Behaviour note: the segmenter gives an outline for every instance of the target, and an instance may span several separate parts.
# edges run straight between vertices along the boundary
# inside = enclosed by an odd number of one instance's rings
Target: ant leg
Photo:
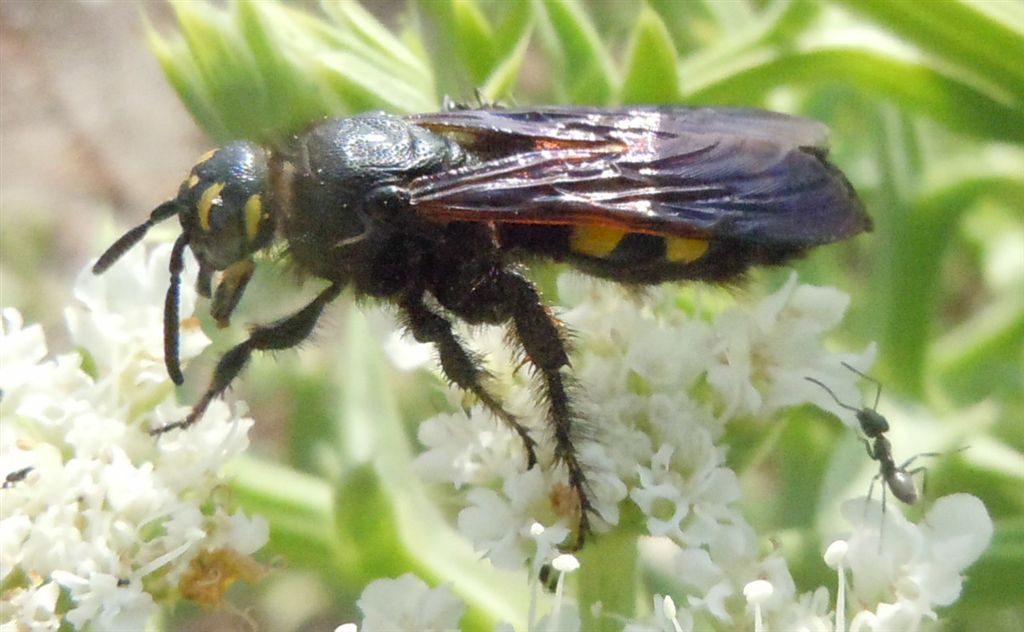
[[[433,343],[437,348],[443,372],[455,385],[474,394],[492,413],[517,433],[522,440],[527,458],[527,469],[532,468],[536,463],[536,442],[530,435],[528,429],[519,422],[515,416],[505,410],[500,402],[483,386],[482,381],[487,376],[486,371],[481,368],[479,359],[466,349],[452,330],[451,322],[432,311],[423,302],[421,293],[404,297],[399,306],[405,314],[406,324],[416,340],[423,343]]]
[[[868,507],[871,503],[871,498],[875,493],[875,485],[882,476],[882,474],[878,473],[871,477],[871,483],[868,487],[868,497],[864,499],[864,516],[868,516]],[[885,494],[885,484],[882,487],[882,493]]]
[[[915,462],[919,457],[936,457],[948,454],[947,452],[923,452],[912,456],[899,465],[897,471],[905,474],[908,479],[912,481],[912,477],[918,473],[922,474],[921,496],[925,495],[927,483],[927,474],[928,468],[925,466],[921,466],[908,470],[907,468]],[[964,446],[953,452],[962,452],[970,446]]]
[[[941,452],[929,452],[925,453],[919,453],[912,456],[902,463],[899,467],[900,470],[904,470],[920,457],[934,457],[941,456],[945,453]],[[922,467],[918,467],[913,471],[918,471],[926,468]]]
[[[882,486],[882,502],[881,519],[879,529],[878,553],[881,555],[884,537],[887,507],[887,487],[884,483]]]
[[[878,460],[873,450],[870,440],[863,436],[858,437],[865,447],[869,458],[873,460]]]
[[[590,528],[588,515],[594,510],[590,500],[587,480],[573,441],[573,424],[576,418],[561,370],[570,364],[561,324],[545,306],[533,284],[523,276],[513,271],[502,270],[494,281],[504,304],[497,306],[507,310],[507,315],[512,321],[514,334],[522,346],[529,360],[541,374],[547,399],[549,423],[555,439],[555,456],[567,469],[569,485],[577,497],[579,504],[578,538],[574,545],[576,549],[581,547]]]
[[[207,391],[203,395],[184,420],[168,424],[151,430],[149,434],[158,435],[176,429],[185,429],[198,421],[214,398],[222,394],[241,371],[251,356],[253,350],[282,350],[296,346],[311,334],[325,306],[336,298],[341,293],[341,285],[333,284],[324,290],[308,305],[292,315],[269,324],[253,328],[248,338],[225,353],[218,363]]]

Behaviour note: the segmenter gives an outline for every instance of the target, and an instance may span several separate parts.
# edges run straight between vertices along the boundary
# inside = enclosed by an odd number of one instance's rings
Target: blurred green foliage
[[[876,372],[890,396],[921,412],[917,429],[941,434],[948,449],[970,443],[970,451],[939,460],[929,480],[931,495],[957,489],[981,496],[997,523],[996,543],[973,570],[965,598],[943,615],[950,629],[1016,629],[1024,625],[1020,580],[1024,573],[1024,336],[1024,4],[998,1],[756,0],[731,2],[659,0],[637,3],[525,0],[517,2],[422,0],[384,21],[354,2],[326,3],[314,12],[274,2],[174,3],[181,32],[169,36],[149,30],[149,40],[169,79],[200,126],[216,140],[243,137],[274,143],[319,118],[375,109],[402,113],[435,110],[445,95],[471,103],[476,88],[484,102],[593,104],[662,103],[756,106],[802,114],[822,120],[832,127],[833,159],[850,175],[875,220],[875,233],[816,253],[800,266],[803,280],[839,287],[854,297],[842,345],[859,348],[875,339],[881,347]],[[296,489],[318,489],[320,513],[311,517],[263,499],[258,472],[239,476],[239,498],[275,521],[272,548],[295,565],[321,569],[332,583],[350,584],[406,567],[444,577],[436,562],[411,561],[395,551],[374,561],[358,555],[360,547],[381,547],[380,530],[402,529],[394,517],[367,531],[337,528],[349,518],[330,518],[328,494],[335,493],[338,512],[371,511],[383,501],[379,493],[346,494],[347,482],[361,476],[359,489],[421,489],[398,454],[377,482],[362,466],[381,455],[361,453],[350,433],[370,425],[370,434],[425,417],[431,411],[410,412],[407,401],[424,402],[422,392],[396,399],[395,390],[352,383],[349,371],[327,386],[294,385],[311,417],[336,419],[319,437],[338,446],[336,471],[325,465],[316,431],[304,425],[287,451],[291,463],[338,479],[333,493],[318,479],[292,485]],[[812,532],[819,507],[806,501],[834,502],[822,488],[823,466],[843,431],[810,412],[769,437],[760,429],[736,428],[738,460],[774,458],[785,482],[773,507],[761,508],[781,528]],[[365,366],[377,352],[363,335],[345,340],[347,367]],[[805,563],[791,559],[795,572],[809,579],[820,565],[818,545],[808,545]],[[477,602],[493,609],[495,596],[476,593]],[[754,276],[767,283],[779,278],[770,272]],[[443,521],[435,515],[429,528],[443,530]],[[471,607],[470,620],[481,624],[480,611]]]

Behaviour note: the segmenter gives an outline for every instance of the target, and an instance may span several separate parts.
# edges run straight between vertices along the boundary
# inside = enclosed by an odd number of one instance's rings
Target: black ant
[[[846,362],[842,362],[843,366],[876,385],[876,396],[872,408],[858,408],[842,402],[828,386],[813,377],[805,377],[805,379],[819,386],[832,396],[833,400],[843,408],[854,412],[864,435],[861,439],[865,446],[869,457],[879,463],[879,472],[873,477],[869,490],[867,500],[871,499],[874,487],[880,478],[884,481],[882,497],[882,513],[886,510],[886,487],[898,499],[908,505],[915,505],[920,498],[913,476],[922,473],[922,491],[927,484],[927,468],[923,466],[907,469],[918,457],[933,457],[942,454],[937,452],[918,453],[897,466],[893,456],[891,443],[884,435],[890,428],[887,419],[876,410],[881,394],[881,383],[874,378],[858,370]]]
[[[29,466],[9,473],[4,480],[2,484],[2,489],[7,489],[12,488],[17,484],[25,480],[34,468]]]

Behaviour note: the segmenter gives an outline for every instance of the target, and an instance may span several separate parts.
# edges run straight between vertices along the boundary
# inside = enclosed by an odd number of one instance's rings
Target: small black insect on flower
[[[887,490],[903,503],[913,505],[919,501],[920,495],[914,479],[914,475],[921,474],[923,479],[927,474],[927,468],[923,466],[908,469],[918,458],[938,456],[942,453],[934,452],[918,453],[898,465],[893,455],[891,442],[884,434],[890,430],[888,420],[876,410],[881,392],[881,383],[845,362],[841,362],[844,367],[876,385],[876,394],[873,406],[860,408],[842,402],[834,392],[822,382],[812,377],[805,377],[806,380],[819,386],[826,391],[839,406],[854,413],[864,435],[861,439],[865,446],[869,458],[878,462],[879,470],[873,478],[868,492],[867,501],[870,501],[876,482],[882,480],[882,512],[885,513]],[[922,490],[925,484],[922,480]]]
[[[34,469],[31,465],[8,473],[2,482],[2,489],[8,489],[12,488],[19,483],[25,480]]]
[[[348,285],[358,294],[395,304],[415,339],[436,345],[443,371],[453,383],[470,392],[522,438],[527,465],[536,463],[536,440],[488,389],[479,361],[453,332],[452,321],[506,326],[539,376],[556,458],[564,467],[578,503],[577,547],[588,533],[591,505],[587,480],[574,445],[574,407],[567,387],[569,360],[564,331],[520,266],[536,258],[564,262],[589,274],[635,286],[690,279],[718,283],[736,278],[751,266],[782,263],[817,245],[838,241],[870,229],[871,223],[849,182],[826,158],[826,126],[813,121],[762,111],[724,108],[632,107],[612,110],[544,106],[536,109],[452,108],[445,112],[400,117],[378,112],[321,121],[278,148],[241,141],[229,143],[201,157],[173,199],[158,206],[145,222],[129,231],[100,257],[93,272],[102,273],[159,221],[178,215],[183,230],[172,251],[165,311],[165,361],[172,380],[182,383],[178,357],[178,299],[184,251],[189,246],[199,262],[198,293],[211,299],[211,314],[225,327],[254,270],[253,255],[280,240],[298,269],[328,284],[310,304],[291,315],[258,328],[220,359],[208,388],[185,419],[154,430],[183,429],[198,421],[211,401],[222,394],[256,350],[286,349],[308,337],[325,307]]]

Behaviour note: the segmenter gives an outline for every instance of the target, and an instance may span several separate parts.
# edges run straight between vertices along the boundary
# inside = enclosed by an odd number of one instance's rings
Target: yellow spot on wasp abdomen
[[[199,176],[193,173],[189,177],[187,181],[187,187],[190,189],[194,188],[200,181]]]
[[[259,233],[263,217],[261,194],[253,194],[247,201],[244,208],[245,216],[245,225],[248,242],[254,242]]]
[[[611,253],[628,233],[618,228],[596,225],[583,225],[573,227],[570,237],[570,246],[572,251],[576,253],[594,257],[605,257]]]
[[[202,193],[197,208],[201,229],[207,232],[210,230],[210,215],[213,205],[221,205],[220,194],[226,184],[220,181],[209,186]]]
[[[670,237],[665,237],[666,250],[665,255],[666,259],[671,262],[684,263],[688,263],[697,260],[707,252],[709,247],[709,242],[705,240],[701,239]]]

